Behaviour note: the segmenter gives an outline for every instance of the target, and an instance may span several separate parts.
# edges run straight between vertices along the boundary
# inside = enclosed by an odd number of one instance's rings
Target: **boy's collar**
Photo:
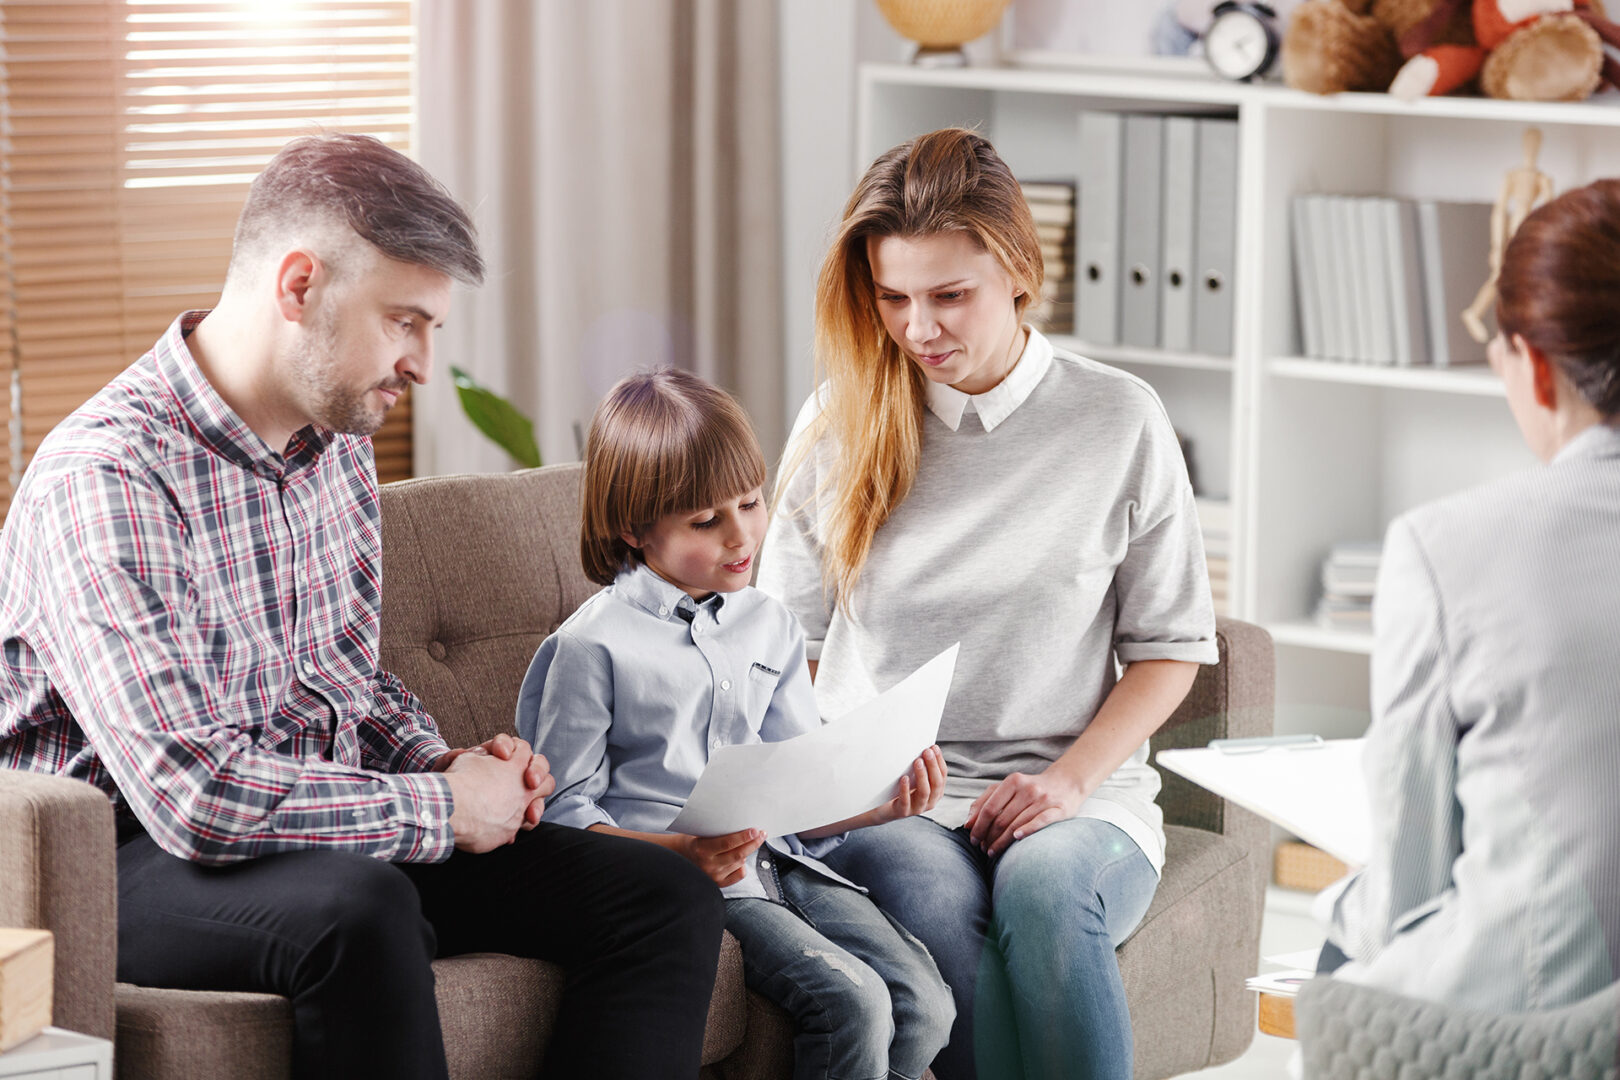
[[[615,589],[627,598],[650,613],[667,620],[679,618],[676,611],[683,610],[695,613],[702,608],[707,608],[715,622],[721,622],[727,594],[717,592],[701,601],[694,600],[686,591],[662,578],[643,563],[638,563],[632,567],[622,570],[615,581]]]

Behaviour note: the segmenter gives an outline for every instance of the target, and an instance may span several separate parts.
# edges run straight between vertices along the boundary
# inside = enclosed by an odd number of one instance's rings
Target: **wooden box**
[[[1296,1038],[1295,1031],[1293,1005],[1293,997],[1260,992],[1258,1006],[1258,1028],[1263,1033],[1277,1037],[1291,1039]]]
[[[18,929],[0,929],[0,1054],[36,1035],[51,1022],[52,1012],[54,950],[52,933],[42,930]]]

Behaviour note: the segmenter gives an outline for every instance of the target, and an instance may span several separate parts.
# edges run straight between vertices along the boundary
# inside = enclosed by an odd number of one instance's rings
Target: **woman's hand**
[[[675,834],[674,841],[670,846],[708,876],[718,886],[724,887],[742,879],[745,874],[747,860],[767,838],[760,829],[746,829],[734,833],[713,837],[700,837],[684,834]]]
[[[1014,842],[1053,823],[1074,817],[1087,796],[1079,783],[1055,765],[1038,774],[1013,773],[987,790],[972,805],[964,826],[969,830],[972,841],[989,855],[998,855]]]
[[[899,791],[895,798],[869,812],[869,820],[862,824],[879,824],[923,813],[935,806],[943,793],[947,770],[942,753],[936,744],[926,749],[913,763],[910,769],[899,779]]]

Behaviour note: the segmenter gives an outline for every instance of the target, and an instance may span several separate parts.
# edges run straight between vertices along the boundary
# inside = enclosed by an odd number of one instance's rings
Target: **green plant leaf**
[[[539,467],[543,462],[534,434],[533,423],[507,400],[479,384],[462,369],[452,366],[450,370],[462,409],[475,427],[499,446],[518,463],[526,467]]]

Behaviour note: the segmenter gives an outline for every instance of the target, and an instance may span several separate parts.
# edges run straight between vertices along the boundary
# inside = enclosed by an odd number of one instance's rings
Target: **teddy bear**
[[[1406,98],[1448,93],[1475,82],[1489,96],[1522,100],[1581,100],[1607,82],[1620,87],[1620,65],[1604,51],[1604,43],[1620,45],[1620,28],[1606,19],[1599,0],[1311,0],[1297,8],[1282,42],[1283,77],[1290,86],[1322,94],[1351,90],[1384,91]]]

